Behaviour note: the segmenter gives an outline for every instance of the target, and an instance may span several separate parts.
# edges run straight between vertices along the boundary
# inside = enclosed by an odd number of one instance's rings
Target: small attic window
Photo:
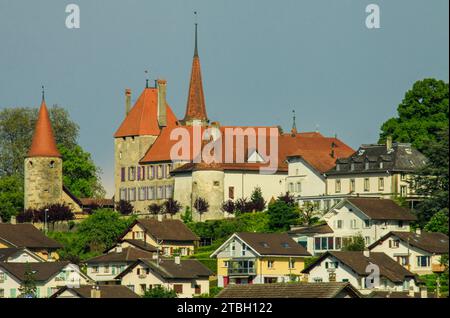
[[[355,169],[355,164],[353,163],[351,163],[351,171],[354,171]]]
[[[341,169],[340,168],[340,164],[338,164],[340,163],[336,164],[336,171],[340,171]]]
[[[265,248],[269,248],[269,244],[266,242],[260,242],[260,245],[264,247]]]
[[[382,169],[384,168],[384,164],[381,160],[379,163],[379,168]]]
[[[52,160],[49,165],[51,167],[49,168],[54,168],[55,166],[55,161]]]
[[[282,242],[281,245],[283,248],[290,248],[290,247],[289,243],[285,242]]]
[[[365,164],[365,170],[369,170],[370,166],[369,161],[366,161]]]
[[[32,168],[33,166],[33,162],[31,161],[29,161],[29,167]]]

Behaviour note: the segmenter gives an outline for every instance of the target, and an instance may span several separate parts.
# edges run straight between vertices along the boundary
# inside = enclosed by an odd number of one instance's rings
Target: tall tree
[[[195,210],[198,212],[198,213],[200,217],[200,222],[201,220],[201,216],[209,210],[209,204],[206,199],[199,197],[195,200],[194,205]]]
[[[6,222],[10,221],[11,217],[16,215],[23,210],[23,201],[24,197],[23,190],[23,180],[13,174],[12,176],[8,176],[0,177],[0,219],[2,222]]]
[[[178,201],[173,199],[174,198],[169,198],[168,200],[163,203],[163,206],[164,212],[168,214],[173,218],[173,216],[177,214],[180,210],[181,209],[181,205]]]
[[[36,284],[36,280],[34,272],[32,271],[30,266],[28,264],[25,269],[24,278],[19,288],[20,296],[18,297],[25,298],[36,298],[37,289]]]
[[[384,142],[389,135],[392,136],[394,141],[403,142],[409,142],[420,151],[427,155],[427,147],[429,143],[437,140],[438,134],[442,129],[448,129],[449,111],[449,85],[443,81],[430,78],[415,82],[410,90],[406,92],[405,96],[398,108],[398,116],[388,120],[381,126],[380,142]]]
[[[264,199],[261,188],[258,186],[253,190],[250,200],[252,204],[252,210],[259,211],[264,211],[266,203],[266,202]]]
[[[268,208],[269,222],[269,228],[273,231],[280,231],[280,230],[284,231],[289,230],[290,226],[297,223],[299,216],[298,208],[295,205],[287,203],[283,198],[286,199],[283,197],[270,204]]]

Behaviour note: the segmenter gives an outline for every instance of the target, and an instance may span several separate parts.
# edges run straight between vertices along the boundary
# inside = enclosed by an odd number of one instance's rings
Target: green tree
[[[3,222],[9,222],[12,216],[16,216],[20,212],[23,210],[23,201],[24,197],[23,188],[23,180],[19,179],[16,175],[0,177],[0,220]]]
[[[100,169],[96,166],[91,157],[90,153],[85,152],[80,146],[76,145],[71,148],[68,148],[64,146],[59,146],[59,150],[62,156],[63,162],[63,183],[76,197],[96,197],[103,198],[106,193],[100,182]]]
[[[448,155],[449,147],[449,131],[446,129],[437,134],[437,140],[430,142],[428,146],[428,161],[425,166],[417,170],[411,184],[414,187],[417,194],[425,197],[415,208],[415,212],[418,218],[418,225],[423,228],[427,223],[432,221],[428,228],[436,229],[437,224],[444,222],[446,217],[448,220],[449,192],[449,159]],[[448,233],[448,223],[446,231],[439,226],[439,231]]]
[[[145,294],[144,292],[143,298],[177,298],[177,294],[174,290],[168,289],[162,286],[157,286],[150,289],[146,290]]]
[[[398,116],[388,120],[381,126],[380,142],[384,142],[388,136],[392,136],[394,141],[403,142],[409,142],[420,151],[427,155],[427,148],[430,142],[436,141],[439,131],[444,129],[448,129],[449,111],[449,85],[443,81],[430,78],[415,82],[411,90],[407,91],[404,98],[398,107]]]
[[[22,298],[36,298],[37,287],[36,286],[36,278],[34,273],[29,265],[27,265],[25,269],[24,278],[19,288],[20,296]]]
[[[300,219],[302,223],[302,224],[307,225],[307,226],[312,225],[318,222],[320,213],[314,204],[310,202],[306,202],[299,208],[300,214]]]
[[[128,201],[124,200],[120,200],[116,205],[116,210],[120,212],[123,215],[129,215],[133,213],[134,209],[133,205]]]
[[[252,205],[252,209],[255,211],[264,211],[266,203],[263,196],[262,191],[260,187],[256,187],[252,192],[250,200]]]
[[[163,208],[164,212],[168,214],[173,218],[173,216],[177,214],[180,210],[181,209],[181,205],[178,201],[173,199],[174,198],[170,198],[163,203]]]
[[[269,205],[268,210],[269,220],[268,225],[270,230],[275,231],[280,231],[280,230],[284,231],[289,230],[290,226],[297,223],[299,217],[299,213],[298,209],[295,205],[287,203],[283,199],[278,199],[273,203]]]
[[[194,205],[195,210],[198,212],[198,213],[200,217],[200,222],[201,220],[201,216],[209,210],[209,204],[207,200],[203,198],[199,197],[195,200]]]
[[[192,213],[190,207],[186,206],[185,211],[181,216],[183,223],[188,224],[193,222]]]
[[[364,251],[365,247],[365,241],[361,234],[358,235],[350,238],[345,239],[343,242],[342,250],[345,251]]]
[[[429,232],[440,232],[445,234],[448,235],[449,231],[449,225],[448,208],[447,208],[438,212],[431,217],[430,221],[425,225],[424,229]]]

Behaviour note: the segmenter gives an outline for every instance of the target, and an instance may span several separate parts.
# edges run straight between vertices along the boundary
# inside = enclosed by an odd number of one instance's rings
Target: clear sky
[[[297,113],[297,128],[302,131],[318,130],[323,134],[337,136],[352,147],[377,141],[380,124],[393,115],[406,90],[417,80],[432,77],[448,81],[448,22],[448,0],[370,0],[279,0],[129,0],[67,0],[0,0],[0,108],[15,106],[39,106],[41,85],[45,84],[47,104],[58,104],[65,107],[80,127],[80,144],[93,155],[95,161],[103,170],[103,182],[110,196],[113,190],[113,134],[124,118],[124,88],[132,88],[134,101],[145,86],[144,70],[149,69],[151,79],[162,77],[168,80],[168,101],[179,118],[184,116],[193,50],[193,12],[198,11],[199,33],[199,47],[208,115],[212,120],[231,125],[280,125],[290,130],[293,108]],[[365,22],[367,14],[364,9],[371,3],[379,4],[381,12],[381,29],[367,29]],[[81,29],[67,29],[65,8],[68,3],[78,4],[81,11]]]

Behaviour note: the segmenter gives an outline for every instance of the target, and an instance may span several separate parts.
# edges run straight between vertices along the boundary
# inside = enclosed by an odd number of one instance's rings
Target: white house
[[[26,248],[22,247],[23,248],[4,248],[0,249],[0,262],[15,263],[22,263],[41,262],[45,262],[45,260],[36,254]]]
[[[384,253],[373,253],[368,251],[362,252],[333,252],[325,252],[321,257],[306,268],[303,272],[308,275],[308,280],[310,283],[319,282],[348,282],[351,284],[363,294],[368,294],[374,291],[406,291],[413,290],[418,292],[419,290],[415,275],[396,262]]]
[[[441,262],[441,257],[449,253],[449,241],[447,235],[440,233],[433,233],[417,231],[418,232],[398,232],[390,232],[368,247],[373,252],[382,252],[386,254],[403,266],[412,272],[421,275],[426,274],[430,274],[434,272],[443,272],[446,268]]]
[[[316,255],[331,250],[341,250],[346,241],[360,235],[364,238],[366,246],[370,245],[386,234],[391,231],[403,231],[408,232],[410,229],[410,222],[417,218],[407,210],[399,206],[393,201],[389,199],[353,197],[355,198],[346,198],[342,200],[323,216],[326,225],[304,228],[293,228],[289,233],[294,240],[306,247],[311,254]]]

